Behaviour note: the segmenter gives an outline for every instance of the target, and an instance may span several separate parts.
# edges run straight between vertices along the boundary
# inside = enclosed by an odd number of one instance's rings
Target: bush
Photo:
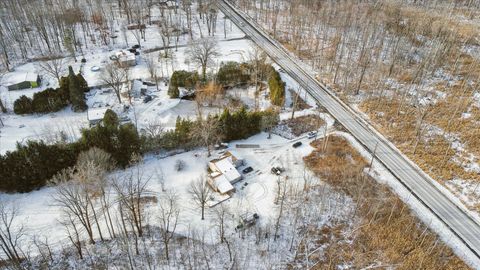
[[[68,105],[68,101],[63,99],[60,91],[50,88],[41,92],[35,93],[33,97],[32,105],[33,109],[33,112],[38,113],[43,113],[54,112],[58,111],[62,109]]]
[[[249,68],[247,64],[241,64],[237,62],[229,62],[222,64],[217,74],[217,82],[225,87],[226,86],[234,86],[240,84],[245,84],[249,82],[250,78],[248,71]]]
[[[17,114],[28,114],[33,113],[32,99],[24,95],[21,96],[21,97],[14,102],[14,113]]]
[[[183,170],[184,169],[186,165],[184,161],[182,160],[176,160],[174,167],[175,171],[179,172]]]
[[[179,87],[183,87],[189,89],[193,89],[197,84],[199,80],[199,76],[197,72],[196,71],[192,72],[182,70],[180,71],[175,71],[172,75],[170,81],[168,92],[169,96],[172,98],[178,98],[179,96]]]

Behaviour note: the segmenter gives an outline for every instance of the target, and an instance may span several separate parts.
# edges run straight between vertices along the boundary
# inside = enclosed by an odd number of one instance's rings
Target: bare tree
[[[208,156],[209,158],[211,155],[211,146],[221,140],[220,122],[217,118],[209,115],[205,120],[199,115],[191,132],[192,137],[199,140],[203,146],[207,148]]]
[[[134,231],[139,237],[143,237],[144,214],[142,204],[142,199],[148,191],[147,187],[150,177],[144,176],[142,171],[140,167],[138,167],[129,173],[122,179],[117,179],[113,182],[113,186],[119,197],[119,202],[126,211],[128,220],[131,224],[134,229]]]
[[[112,220],[112,216],[110,210],[112,202],[110,201],[108,189],[109,187],[109,183],[107,177],[107,172],[114,168],[115,165],[110,154],[101,149],[95,147],[79,154],[76,165],[79,169],[78,171],[86,170],[91,172],[88,185],[91,186],[90,191],[92,195],[100,201],[102,213],[105,219],[108,231],[111,238],[115,238],[115,232]]]
[[[218,234],[220,241],[220,243],[224,243],[226,240],[225,236],[226,228],[226,220],[230,213],[229,209],[223,204],[218,205],[220,206],[215,207],[214,211],[216,223],[216,226],[218,230]]]
[[[159,85],[159,80],[157,68],[157,59],[152,55],[154,54],[148,54],[144,59],[148,70],[150,75],[150,78],[155,81],[156,87],[157,85],[157,90],[159,90],[158,83]]]
[[[149,121],[145,127],[144,127],[146,135],[149,137],[154,138],[158,137],[164,133],[164,125],[157,119],[150,122]]]
[[[191,196],[191,197],[196,204],[201,208],[201,219],[204,220],[205,207],[206,207],[208,203],[211,199],[212,191],[208,185],[208,184],[204,177],[201,177],[192,181],[190,184],[189,190],[188,191]]]
[[[91,244],[95,243],[93,229],[89,196],[83,185],[77,181],[70,181],[75,173],[75,169],[70,168],[56,175],[52,181],[56,184],[56,192],[54,196],[55,204],[60,207],[67,218],[64,223],[65,227],[76,224],[74,230],[77,230],[76,226],[77,222],[81,224],[88,236]]]
[[[112,88],[115,92],[117,96],[119,103],[121,103],[121,90],[124,83],[128,81],[128,68],[126,68],[120,67],[118,63],[111,63],[107,65],[106,65],[100,77],[100,80],[106,85]]]
[[[19,210],[17,206],[12,202],[2,200],[0,203],[0,247],[9,260],[13,263],[16,268],[19,268],[23,256],[22,255],[23,253],[19,245],[21,242],[24,235],[24,227],[22,223],[18,223]]]
[[[57,79],[58,83],[60,83],[61,76],[65,73],[66,69],[66,64],[64,60],[65,59],[60,56],[53,56],[49,57],[53,60],[41,62],[40,61],[39,65],[42,70],[49,75]]]
[[[213,58],[217,57],[221,54],[218,51],[217,44],[216,40],[212,38],[203,38],[190,42],[187,51],[187,55],[191,62],[196,64],[200,66],[202,70],[202,74],[203,80],[206,80],[206,71],[207,67],[213,60]]]
[[[269,111],[269,112],[263,115],[261,119],[261,125],[262,129],[268,132],[268,139],[272,138],[271,137],[272,130],[278,123],[280,118],[278,113],[274,111]]]
[[[160,223],[160,232],[165,251],[166,260],[170,260],[169,247],[170,242],[174,236],[178,221],[180,210],[177,204],[178,202],[178,198],[176,194],[172,193],[167,193],[161,198],[159,205],[160,209],[159,213]]]

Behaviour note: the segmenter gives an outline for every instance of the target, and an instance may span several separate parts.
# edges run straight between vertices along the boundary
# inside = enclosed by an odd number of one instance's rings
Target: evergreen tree
[[[70,100],[73,110],[77,112],[78,111],[85,111],[88,107],[86,104],[84,94],[84,90],[76,75],[74,74],[73,69],[70,65],[69,68],[68,83]]]
[[[58,87],[59,92],[62,97],[63,100],[67,102],[70,102],[69,84],[69,80],[68,77],[61,77],[60,81],[59,82],[59,89]]]
[[[279,73],[276,71],[272,69],[268,82],[270,91],[270,98],[273,105],[279,106],[283,106],[283,105],[285,101],[285,84],[282,80]]]
[[[184,71],[185,70],[181,70],[179,71],[175,71],[172,75],[170,81],[168,92],[169,96],[172,98],[178,98],[179,96],[179,87],[183,87],[189,89],[193,89],[196,87],[199,80],[199,76],[197,72],[196,71],[192,72]]]
[[[28,192],[41,187],[45,185],[49,179],[61,170],[74,165],[75,164],[78,151],[75,144],[63,145],[58,144],[52,145],[48,145],[41,141],[37,142],[33,141],[29,141],[24,145],[17,144],[17,149],[0,156],[0,190],[8,192]]]
[[[22,95],[19,99],[15,100],[14,105],[14,113],[17,114],[29,114],[33,112],[33,110],[32,99],[24,95]]]
[[[120,125],[116,114],[111,110],[108,109],[101,124],[89,129],[82,130],[82,135],[81,144],[84,149],[88,149],[92,147],[96,147],[102,149],[107,152],[110,153],[117,163],[119,165],[123,167],[127,166],[130,162],[133,155],[140,153],[140,138],[134,125],[130,124],[124,125]]]
[[[81,73],[78,73],[76,76],[77,80],[80,90],[84,92],[84,93],[89,91],[89,89],[87,81],[86,81]]]

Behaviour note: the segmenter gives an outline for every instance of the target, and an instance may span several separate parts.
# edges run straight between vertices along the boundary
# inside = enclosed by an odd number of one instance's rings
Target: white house
[[[138,63],[136,63],[136,58],[135,54],[128,51],[123,51],[123,50],[121,51],[116,53],[117,60],[120,66],[123,67],[129,67],[134,66]]]
[[[243,165],[243,160],[235,156],[230,152],[226,152],[222,157],[213,160],[209,162],[209,168],[211,173],[208,179],[208,182],[213,189],[221,194],[225,194],[234,190],[233,184],[234,184],[242,179],[242,175],[240,173],[237,168]]]

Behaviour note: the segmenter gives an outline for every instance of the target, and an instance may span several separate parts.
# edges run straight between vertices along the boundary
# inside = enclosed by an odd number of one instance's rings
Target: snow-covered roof
[[[135,54],[128,51],[120,51],[116,53],[117,58],[118,56],[119,61],[123,62],[128,61],[135,61],[136,59]]]
[[[33,82],[37,81],[38,77],[38,74],[34,72],[14,71],[16,72],[11,72],[4,75],[0,84],[8,86],[13,85],[27,81],[29,82]]]
[[[220,173],[226,177],[230,182],[235,181],[241,178],[241,175],[237,170],[231,160],[232,156],[228,156],[213,162]]]
[[[215,185],[219,193],[224,194],[234,190],[234,188],[230,182],[225,176],[226,175],[220,175],[216,177],[215,176],[214,181]]]
[[[89,108],[87,112],[87,117],[89,121],[93,121],[102,120],[105,114],[108,109],[109,108]]]

